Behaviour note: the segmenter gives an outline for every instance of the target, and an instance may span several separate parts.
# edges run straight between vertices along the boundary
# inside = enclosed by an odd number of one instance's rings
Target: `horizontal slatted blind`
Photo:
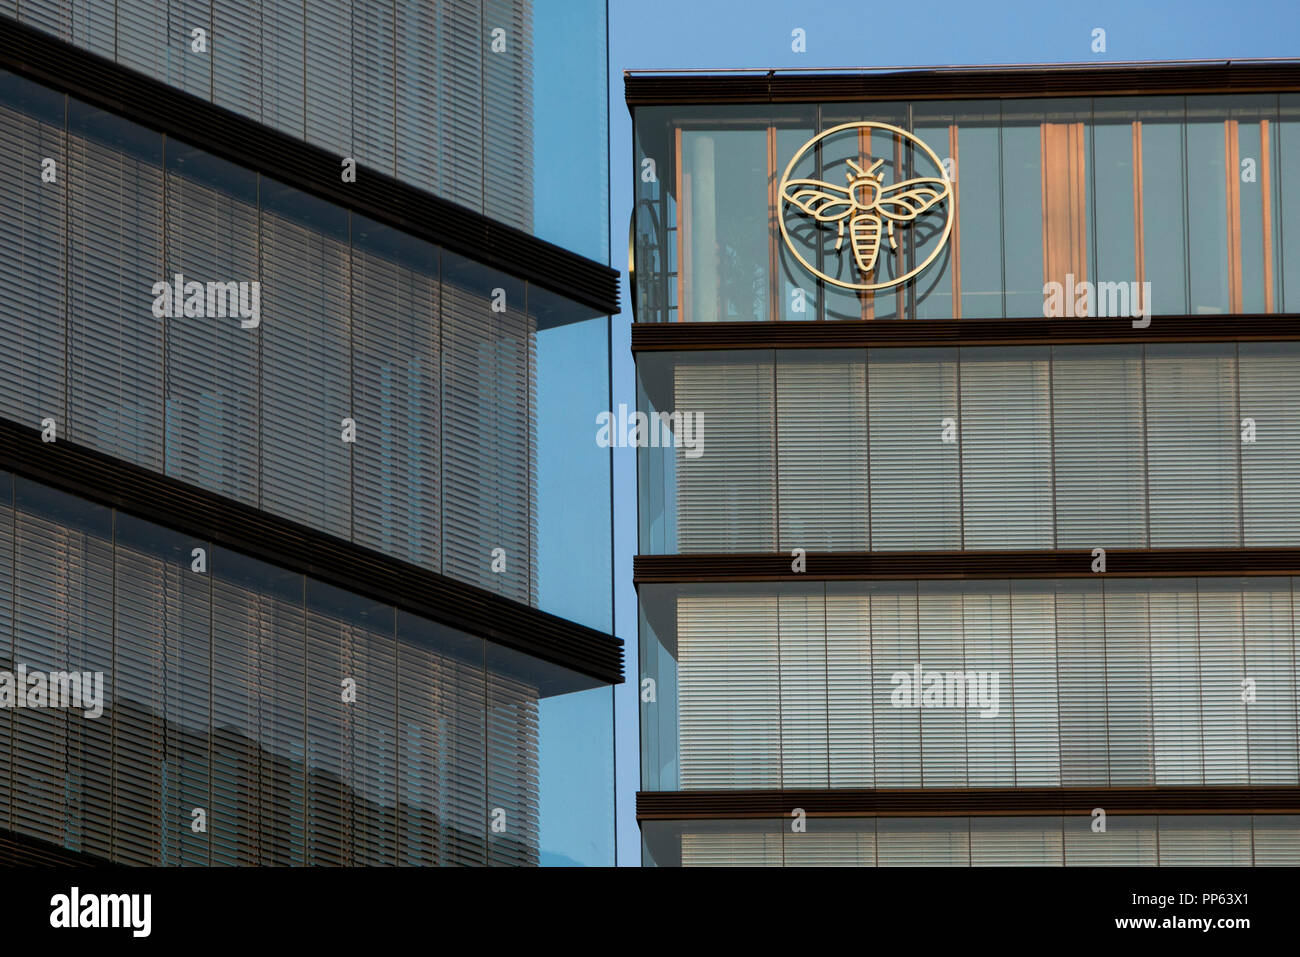
[[[45,708],[16,710],[11,718],[13,737],[13,826],[16,831],[74,850],[109,858],[113,834],[111,798],[113,725],[115,717],[112,665],[113,603],[112,515],[109,511],[19,479],[15,483],[14,596],[13,616],[15,661],[34,671],[100,671],[104,673],[104,713],[91,720],[78,711]]]
[[[482,34],[478,41],[479,47],[489,51],[482,57],[483,212],[495,219],[530,232],[533,225],[534,166],[533,147],[533,3],[528,0],[482,0]],[[504,30],[505,50],[497,51],[490,47],[497,29]]]
[[[261,0],[261,42],[260,63],[262,70],[261,122],[290,135],[306,138],[305,103],[305,76],[304,63],[306,43],[305,5],[295,0]]]
[[[354,0],[351,11],[352,21],[350,57],[353,74],[351,105],[354,148],[358,161],[392,176],[395,171],[395,140],[397,133],[395,111],[396,45],[395,3],[388,1]],[[416,136],[415,130],[408,129],[403,135]]]
[[[1164,815],[1159,818],[1159,866],[1248,866],[1252,864],[1252,841],[1251,820],[1250,816],[1232,816]]]
[[[1248,784],[1246,706],[1243,701],[1244,655],[1243,614],[1240,580],[1205,578],[1198,582],[1198,631],[1199,643],[1201,727],[1204,744],[1204,771],[1206,784]]]
[[[1015,785],[1024,787],[1058,785],[1061,779],[1059,659],[1054,588],[1050,582],[1011,582],[1011,674],[1003,679],[1003,708],[1011,706],[1015,748]]]
[[[1295,626],[1289,579],[1282,578],[1257,578],[1243,586],[1243,628],[1245,647],[1245,677],[1254,681],[1255,701],[1245,706],[1248,747],[1249,781],[1250,785],[1293,784],[1298,780],[1297,718],[1295,672]]]
[[[303,67],[305,74],[305,138],[308,142],[356,158],[353,119],[354,74],[353,43],[353,0],[317,0],[304,6],[306,31]]]
[[[443,393],[443,573],[527,604],[535,592],[533,483],[534,459],[532,453],[536,405],[534,320],[527,315],[522,284],[447,253],[443,258],[441,381]],[[493,571],[494,549],[504,549],[505,571]],[[492,307],[499,298],[496,289],[504,296],[504,311]]]
[[[153,40],[163,48],[159,52],[161,73],[158,78],[200,98],[212,99],[212,65],[213,45],[212,0],[165,0],[167,8],[167,28],[165,33]],[[206,50],[201,53],[193,51],[193,31],[201,27],[206,37]],[[119,0],[118,17],[122,17],[122,6]]]
[[[440,571],[440,422],[438,297],[436,251],[432,246],[394,235],[391,231],[358,217],[355,221],[352,280],[353,316],[352,394],[355,417],[367,435],[353,448],[354,541],[435,571]]]
[[[1153,817],[1129,817],[1107,816],[1104,831],[1093,830],[1094,820],[1091,816],[1068,816],[1064,816],[1064,861],[1067,866],[1155,866],[1157,857],[1157,819]]]
[[[879,866],[925,866],[929,867],[968,866],[971,860],[970,847],[969,819],[962,817],[939,818],[878,818],[877,823],[877,854]]]
[[[399,131],[415,131],[424,126],[423,135],[398,134],[395,145],[395,166],[397,178],[428,189],[440,190],[441,160],[439,149],[438,98],[440,89],[437,80],[443,55],[438,45],[438,27],[440,8],[434,5],[396,3],[395,8],[396,24],[395,47],[395,124]]]
[[[399,781],[398,864],[480,865],[486,862],[484,835],[486,824],[485,680],[482,639],[438,634],[431,622],[398,612],[398,769]]]
[[[5,130],[6,146],[0,153],[0,204],[6,212],[0,219],[0,242],[7,251],[7,266],[0,274],[0,413],[35,428],[45,416],[57,419],[61,435],[67,433],[64,381],[66,269],[66,174],[53,183],[42,182],[40,172],[44,158],[54,159],[57,170],[65,170],[64,125],[65,97],[9,74],[0,74],[0,129]]]
[[[93,0],[23,0],[9,5],[17,7],[17,18],[22,22],[110,59],[115,55],[115,5]],[[14,15],[7,9],[4,15]]]
[[[305,628],[301,579],[215,548],[213,555],[212,655],[221,666],[213,670],[212,810],[209,817],[214,865],[299,865],[305,862],[304,676]]]
[[[259,489],[259,348],[260,328],[244,328],[240,305],[252,306],[250,285],[245,296],[227,294],[226,318],[166,318],[166,460],[166,473],[255,507]],[[173,140],[167,143],[166,218],[167,282],[177,274],[201,283],[251,283],[259,280],[257,176]]]
[[[679,707],[682,788],[781,787],[777,599],[773,596],[740,594],[685,596],[678,603]]]
[[[864,551],[868,548],[866,366],[865,353],[782,351],[776,354],[777,453],[781,549]]]
[[[1197,609],[1197,581],[1184,579],[1152,579],[1149,601],[1151,656],[1153,727],[1155,754],[1155,783],[1165,785],[1204,783],[1205,760],[1201,710],[1201,669]]]
[[[1151,547],[1184,547],[1194,545],[1239,545],[1240,541],[1238,489],[1238,429],[1232,344],[1147,344],[1146,353],[1147,448],[1149,476]]]
[[[773,360],[770,353],[739,357],[713,353],[688,358],[675,368],[675,410],[694,414],[702,425],[703,453],[691,458],[683,446],[676,449],[678,520],[678,550],[683,553],[707,551],[748,552],[772,550],[776,539],[776,469],[774,458]]]
[[[211,56],[212,60],[212,102],[243,116],[258,120],[263,120],[263,46],[264,32],[261,22],[263,11],[262,0],[212,0]],[[267,93],[276,92],[273,86]]]
[[[918,598],[916,584],[884,582],[869,585],[871,622],[873,728],[875,732],[875,787],[913,787],[922,785],[921,762],[921,726],[919,709],[893,708],[891,698],[894,688],[893,675],[899,672],[911,672],[919,659]]]
[[[1036,347],[1004,349],[978,348],[961,350],[961,439],[964,542],[965,548],[1053,548],[1053,492],[1048,349]]]
[[[808,821],[808,831],[797,833],[787,830],[783,836],[783,850],[784,866],[817,866],[872,867],[876,865],[876,823],[874,819],[830,819],[816,818]]]
[[[778,824],[771,824],[768,829],[731,832],[700,831],[683,834],[681,838],[681,866],[744,867],[767,866],[783,866],[783,836]]]
[[[918,610],[919,654],[916,660],[921,664],[924,673],[965,671],[966,654],[963,615],[963,582],[919,582],[917,604]],[[977,754],[968,754],[967,744],[968,722],[974,742],[979,740],[980,734],[973,726],[982,719],[963,708],[935,708],[923,707],[919,709],[922,770],[921,782],[924,786],[943,787],[963,787],[968,784],[969,762],[978,763]],[[924,678],[922,688],[911,687],[913,696],[924,691]],[[913,679],[912,667],[907,667],[908,676]]]
[[[873,787],[875,779],[875,755],[872,707],[872,651],[870,599],[865,587],[858,583],[832,583],[827,584],[825,600],[827,676],[827,717],[829,757],[829,783],[831,787]]]
[[[1148,586],[1143,580],[1117,580],[1105,582],[1104,620],[1105,650],[1105,685],[1109,778],[1109,786],[1139,785],[1150,783],[1153,771],[1153,732],[1150,708],[1151,697]]]
[[[870,464],[871,549],[876,550],[917,550],[961,547],[958,444],[954,430],[952,443],[943,442],[945,418],[955,423],[958,415],[956,350],[872,350],[869,354],[868,380]]]
[[[1255,427],[1254,441],[1241,443],[1242,497],[1245,543],[1249,547],[1290,544],[1300,540],[1300,485],[1296,481],[1296,470],[1300,457],[1300,377],[1296,374],[1300,364],[1300,343],[1265,343],[1243,342],[1238,344],[1239,383],[1242,420],[1253,419]]]
[[[1012,817],[988,818],[975,816],[970,819],[971,865],[976,866],[1028,866],[1037,867],[1062,866],[1064,862],[1064,838],[1061,818],[1057,816]]]
[[[69,436],[76,441],[156,471],[162,469],[162,324],[151,314],[153,284],[163,279],[162,232],[162,136],[70,100],[69,164],[70,286],[70,411]]]
[[[481,213],[485,191],[483,125],[483,60],[488,40],[483,31],[481,0],[453,0],[438,6],[438,45],[437,72],[434,87],[438,93],[439,150],[437,160],[440,176],[434,187],[435,191]]]
[[[113,767],[114,819],[117,859],[136,865],[160,864],[163,840],[171,838],[170,820],[164,823],[164,763],[157,758],[165,752],[167,737],[165,700],[167,677],[164,672],[167,648],[179,625],[178,575],[167,566],[166,558],[138,541],[143,531],[120,527],[114,574],[119,582],[114,599],[115,621],[114,663],[116,728]],[[119,525],[131,524],[124,518]]]
[[[262,455],[263,465],[262,508],[346,539],[351,535],[350,446],[342,441],[342,419],[354,416],[350,401],[349,254],[347,212],[265,179],[262,183],[263,316],[262,333],[263,393]],[[357,442],[375,441],[364,422],[357,422]]]
[[[1255,866],[1300,866],[1300,815],[1254,815],[1253,820],[1253,862]]]
[[[0,471],[0,670],[13,671],[17,666],[15,645],[14,612],[14,579],[15,575],[13,487],[13,475]],[[13,709],[0,709],[0,826],[13,831],[13,782],[14,760]]]
[[[492,816],[488,831],[488,864],[495,866],[524,866],[539,864],[539,814],[537,745],[540,718],[536,688],[514,674],[494,668],[489,664],[487,679],[487,812]]]
[[[1056,490],[1056,545],[1061,548],[1141,546],[1146,543],[1145,477],[1141,345],[1053,347],[1052,354],[1053,447]]]
[[[779,685],[782,765],[780,779],[783,787],[825,787],[829,785],[828,752],[828,679],[824,600],[821,588],[813,593],[783,589],[778,596]]]
[[[986,693],[991,693],[992,675],[999,678],[996,716],[991,709],[967,709],[966,738],[969,766],[968,774],[970,786],[1009,786],[1015,783],[1014,711],[1010,699],[1012,685],[1011,662],[1012,631],[1010,593],[1007,583],[984,583],[966,588],[962,600],[965,670],[985,673]]]

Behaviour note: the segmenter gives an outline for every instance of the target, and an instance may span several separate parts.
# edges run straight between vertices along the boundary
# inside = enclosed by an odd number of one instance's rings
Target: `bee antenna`
[[[854,173],[860,176],[863,175],[863,170],[861,166],[852,160],[850,159],[845,162],[851,167]]]
[[[883,163],[885,159],[881,158],[876,161],[870,168],[867,172],[869,175],[874,173]]]

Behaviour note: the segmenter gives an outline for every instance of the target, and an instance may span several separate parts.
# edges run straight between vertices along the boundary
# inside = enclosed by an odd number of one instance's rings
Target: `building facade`
[[[628,75],[624,84],[635,127],[636,207],[632,226],[638,407],[650,429],[638,459],[642,785],[637,809],[646,864],[1069,865],[1300,864],[1300,485],[1300,66],[1266,62],[806,74]]]
[[[588,423],[609,404],[609,318],[617,301],[603,189],[579,218],[562,217],[551,195],[576,173],[605,179],[605,3],[585,3],[575,30],[525,3],[249,2],[0,3],[1,232],[12,263],[0,281],[0,670],[14,677],[10,701],[0,684],[0,847],[13,859],[158,864],[612,864],[614,860],[612,684],[621,681],[621,644],[612,633],[611,468]],[[598,110],[584,119],[593,150],[560,164],[554,141],[569,128],[574,99]],[[52,692],[65,673],[102,683],[97,702],[74,709]]]

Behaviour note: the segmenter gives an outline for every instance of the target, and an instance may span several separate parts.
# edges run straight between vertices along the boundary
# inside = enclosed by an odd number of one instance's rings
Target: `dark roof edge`
[[[1075,64],[900,69],[892,72],[863,72],[655,73],[624,72],[625,99],[629,107],[657,105],[723,104],[918,99],[963,99],[1204,93],[1283,92],[1300,90],[1300,60],[1222,60],[1213,61]]]

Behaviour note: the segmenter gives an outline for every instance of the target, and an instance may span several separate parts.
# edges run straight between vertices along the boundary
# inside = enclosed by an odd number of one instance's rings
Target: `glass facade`
[[[1045,315],[1045,283],[1091,283],[1094,315],[1135,314],[1143,283],[1148,283],[1153,316],[1294,313],[1300,300],[1300,208],[1291,184],[1300,177],[1300,95],[1228,95],[637,107],[635,113],[637,299],[639,322],[888,319],[1033,318]],[[878,255],[875,281],[904,277],[934,254],[929,265],[895,287],[864,292],[833,285],[802,266],[782,237],[780,222],[792,212],[777,200],[784,177],[818,180],[855,158],[877,163],[883,186],[922,176],[950,189],[951,234],[944,238],[942,215],[920,216]],[[836,280],[858,282],[841,236],[796,214],[785,220],[794,247],[816,270]],[[799,151],[814,135],[865,120],[902,129],[936,156],[939,166],[913,140],[880,127],[828,133],[813,150]],[[1081,298],[1058,315],[1085,315]],[[653,160],[654,176],[642,175],[644,162]]]
[[[0,199],[12,213],[1,226],[18,266],[0,282],[0,333],[8,375],[0,390],[0,414],[34,428],[53,417],[60,436],[417,565],[606,630],[610,630],[610,454],[574,430],[609,404],[607,319],[566,299],[13,75],[0,73],[0,116],[11,172]],[[176,276],[202,284],[261,281],[259,316],[218,318],[156,315],[155,282],[173,289]],[[576,548],[592,555],[580,576],[563,561],[539,572],[540,559]],[[53,184],[27,174],[47,156],[68,168]],[[505,550],[505,570],[492,571],[493,549]],[[590,371],[566,385],[577,360]],[[355,442],[344,441],[345,419],[355,423]],[[169,291],[164,306],[184,307]]]
[[[0,671],[103,672],[102,713],[50,708],[0,709],[0,735],[14,743],[0,772],[0,826],[100,858],[139,864],[609,864],[613,825],[608,795],[613,772],[610,687],[590,678],[306,577],[21,478],[0,474],[0,607],[4,616]],[[195,548],[206,552],[206,571],[194,571]],[[207,830],[191,827],[201,810]]]
[[[695,414],[694,449],[681,442],[639,449],[640,552],[646,554],[788,551],[793,548],[824,552],[1300,545],[1300,490],[1293,479],[1300,456],[1300,343],[1244,342],[921,348],[742,350],[643,353],[637,362],[640,408],[648,415]]]
[[[1108,816],[1105,832],[1094,831],[1090,816],[1045,815],[1016,817],[980,816],[924,817],[808,818],[806,831],[793,833],[787,820],[647,821],[642,824],[645,863],[660,866],[911,866],[940,867],[993,866],[1297,866],[1300,862],[1300,817],[1293,815],[1159,815]]]
[[[643,862],[656,865],[979,866],[1297,864],[1300,829],[1290,794],[1300,783],[1297,583],[1300,348],[1290,326],[1300,305],[1299,96],[1288,91],[1199,94],[1020,96],[1019,90],[1106,91],[1126,67],[885,74],[628,76],[635,137],[633,251],[638,428],[639,653]],[[1111,816],[1103,832],[1067,796],[1085,792]],[[1006,320],[975,325],[888,327],[876,320]],[[1150,801],[1125,814],[1105,803],[1131,787]],[[1122,550],[1141,571],[1106,572],[1104,550]],[[1086,317],[1129,318],[1086,330]],[[1133,90],[1155,83],[1135,68]]]
[[[606,3],[561,4],[506,0],[428,4],[367,0],[168,0],[116,3],[23,1],[0,11],[47,36],[5,25],[12,47],[53,65],[38,81],[20,51],[0,70],[0,236],[11,256],[0,281],[0,415],[13,439],[0,481],[0,697],[6,670],[102,674],[102,712],[0,706],[0,831],[102,860],[132,864],[313,865],[611,865],[615,862],[613,704],[619,642],[613,636],[611,451],[594,442],[596,416],[611,406],[609,318],[525,276],[602,301],[608,251]],[[422,190],[465,208],[447,218],[486,240],[485,266],[472,246],[445,249],[394,226],[403,220],[379,201],[364,208],[281,165],[273,179],[252,156],[235,163],[217,154],[234,121],[222,109],[359,164],[358,175]],[[31,469],[21,445],[38,461],[46,449],[103,470],[96,478]],[[94,81],[159,92],[130,70],[189,94],[106,101]],[[182,514],[188,501],[228,525]],[[270,526],[286,536],[272,543],[249,537]],[[171,506],[141,499],[152,486]]]
[[[405,3],[392,0],[315,0],[308,4],[283,0],[25,0],[0,7],[0,13],[248,118],[471,209],[603,262],[608,255],[606,80],[606,6],[604,0],[535,4],[529,0],[471,0],[448,4]],[[576,216],[564,216],[551,197],[557,192],[584,199]]]

